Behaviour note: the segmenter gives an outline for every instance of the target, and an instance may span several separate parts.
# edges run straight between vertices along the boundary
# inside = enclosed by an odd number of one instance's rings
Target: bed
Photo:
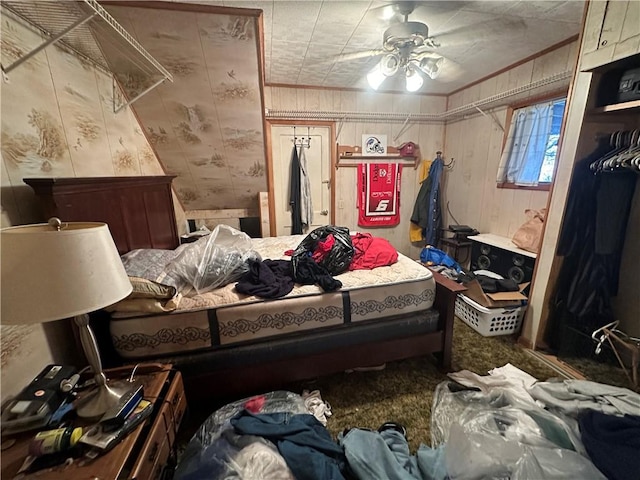
[[[397,264],[368,271],[348,272],[337,277],[344,283],[338,292],[322,293],[317,286],[298,286],[283,299],[266,301],[248,297],[239,298],[230,284],[217,293],[182,299],[178,310],[170,314],[112,318],[104,312],[94,315],[92,320],[105,365],[146,362],[170,362],[183,373],[189,398],[216,395],[228,396],[276,388],[289,382],[350,369],[433,353],[443,369],[450,368],[455,296],[463,287],[401,255]],[[171,177],[115,177],[27,180],[41,200],[45,217],[56,215],[67,221],[104,221],[108,224],[120,253],[124,254],[135,248],[175,249],[179,244],[169,186]],[[289,236],[253,240],[263,258],[281,258],[285,250],[296,246],[302,237]],[[107,210],[104,206],[104,199],[121,204]],[[164,229],[158,219],[166,223]]]

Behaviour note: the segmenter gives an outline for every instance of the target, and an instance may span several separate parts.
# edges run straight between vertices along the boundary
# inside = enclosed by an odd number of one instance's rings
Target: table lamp
[[[53,217],[48,223],[13,227],[0,230],[1,274],[1,323],[17,325],[40,323],[73,317],[79,329],[79,334],[85,355],[93,371],[97,388],[78,408],[77,412],[80,417],[98,417],[117,403],[125,392],[120,392],[108,386],[103,370],[95,337],[89,325],[88,313],[116,303],[131,293],[132,288],[107,225],[103,223],[75,222],[65,223]]]

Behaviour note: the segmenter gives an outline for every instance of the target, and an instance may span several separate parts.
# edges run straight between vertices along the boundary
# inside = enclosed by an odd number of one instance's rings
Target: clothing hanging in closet
[[[313,222],[313,210],[311,188],[308,167],[305,152],[305,146],[301,144],[299,157],[301,181],[301,220],[304,227],[309,228]]]
[[[294,144],[292,151],[290,166],[289,200],[289,204],[291,211],[291,235],[303,234],[301,210],[301,169],[298,155],[297,146]]]
[[[602,139],[594,152],[576,164],[568,197],[564,220],[556,253],[564,258],[553,296],[548,326],[545,336],[550,347],[558,351],[565,341],[566,327],[574,327],[581,331],[592,331],[612,321],[614,317],[610,298],[617,294],[621,259],[625,238],[627,222],[638,176],[638,169],[622,163],[616,164],[616,160],[621,160],[621,153],[632,151],[633,146],[629,140],[624,144],[615,144],[612,139]],[[610,161],[609,167],[602,168],[606,160]]]

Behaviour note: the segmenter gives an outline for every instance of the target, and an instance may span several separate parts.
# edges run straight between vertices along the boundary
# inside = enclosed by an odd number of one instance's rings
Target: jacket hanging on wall
[[[303,234],[301,210],[301,169],[296,144],[293,147],[290,165],[289,203],[291,211],[291,235]]]
[[[409,233],[411,242],[422,242],[424,239],[424,231],[421,227],[414,223],[410,221],[410,231]],[[427,180],[432,160],[422,160],[419,171],[418,182],[421,184]]]
[[[360,163],[358,167],[358,225],[368,227],[386,227],[398,225],[400,221],[400,193],[401,165],[396,163],[366,164]]]
[[[306,228],[310,227],[313,222],[313,210],[309,172],[305,152],[305,147],[303,144],[300,148],[299,158],[301,177],[301,219],[302,223]]]
[[[442,222],[440,191],[440,181],[444,166],[444,161],[439,155],[431,164],[427,178],[422,184],[419,191],[411,218],[411,222],[424,229],[425,244],[429,245],[436,246],[438,241]]]

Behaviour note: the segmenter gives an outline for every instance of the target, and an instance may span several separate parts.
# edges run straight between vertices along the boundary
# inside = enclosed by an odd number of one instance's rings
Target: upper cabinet
[[[626,1],[612,0],[608,1],[596,0],[590,2],[584,30],[583,47],[580,67],[581,71],[587,71],[606,64],[636,54],[640,49],[640,1]]]

